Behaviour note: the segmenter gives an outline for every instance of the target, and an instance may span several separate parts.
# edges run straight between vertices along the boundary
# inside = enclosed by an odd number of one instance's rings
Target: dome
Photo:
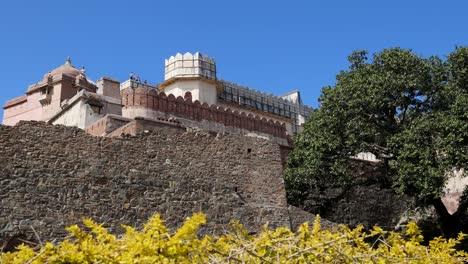
[[[73,66],[72,66],[70,58],[68,57],[64,65],[62,65],[55,69],[51,71],[50,71],[50,75],[52,75],[54,77],[62,74],[67,75],[74,78],[79,75],[80,75],[81,72]],[[46,76],[49,75],[49,73],[47,73]]]
[[[61,79],[63,75],[64,75],[73,79],[74,80],[80,76],[80,75],[84,76],[84,69],[80,71],[80,70],[74,67],[71,63],[71,59],[68,57],[66,60],[65,64],[62,65],[45,74],[42,80],[37,83],[32,85],[28,88],[27,92],[31,92],[36,90],[46,84],[52,80],[57,80]],[[85,77],[86,81],[95,87],[95,83]]]

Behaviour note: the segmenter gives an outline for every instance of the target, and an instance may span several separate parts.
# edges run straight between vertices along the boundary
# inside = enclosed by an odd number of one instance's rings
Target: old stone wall
[[[292,205],[288,205],[288,209],[290,216],[290,224],[294,231],[296,231],[299,226],[306,222],[308,222],[309,226],[312,226],[316,217],[316,215],[312,214]],[[329,221],[322,218],[320,218],[320,222],[322,230],[323,229],[332,229],[337,227],[337,224]]]
[[[105,136],[111,132],[116,130],[116,129],[120,128],[133,121],[133,119],[125,118],[120,116],[109,114],[111,115],[107,115],[101,119],[87,127],[85,130],[88,134],[95,136]]]
[[[352,187],[343,195],[328,207],[328,210],[321,215],[326,219],[334,222],[346,224],[352,226],[363,225],[367,228],[377,225],[387,230],[393,230],[400,221],[403,216],[410,208],[409,204],[410,200],[396,194],[394,190],[388,187],[383,187],[379,184],[363,184]]]
[[[153,131],[156,132],[170,134],[180,134],[190,130],[174,121],[173,122],[166,120],[156,120],[141,118],[137,118],[129,123],[111,132],[106,136],[112,137],[126,135],[136,135],[145,132]]]
[[[391,179],[386,179],[385,167],[383,163],[352,159],[351,161],[353,180],[353,185],[345,187],[338,187],[336,183],[332,180],[328,183],[329,187],[321,192],[314,193],[303,203],[309,212],[318,213],[324,218],[332,222],[346,224],[352,226],[363,225],[367,228],[377,225],[387,230],[393,230],[406,212],[412,209],[411,204],[412,201],[407,197],[399,195],[391,187]]]
[[[120,231],[120,223],[139,227],[154,213],[160,213],[170,227],[175,227],[194,212],[202,211],[207,214],[208,224],[203,230],[217,232],[224,229],[227,223],[236,218],[250,230],[258,230],[267,222],[272,226],[291,226],[285,195],[279,146],[268,140],[230,135],[215,135],[202,132],[180,132],[171,134],[166,130],[130,137],[94,137],[77,128],[50,125],[39,122],[22,122],[16,126],[0,126],[0,237],[21,231],[31,234],[33,228],[43,240],[63,237],[66,226],[80,222],[82,217],[90,217],[115,231]]]

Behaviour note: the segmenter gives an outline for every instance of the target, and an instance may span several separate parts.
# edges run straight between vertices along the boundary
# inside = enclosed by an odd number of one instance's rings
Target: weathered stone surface
[[[362,225],[368,229],[376,225],[388,230],[392,230],[401,225],[402,217],[410,211],[415,209],[414,202],[410,197],[399,195],[391,187],[392,179],[387,176],[384,163],[367,161],[355,159],[351,159],[350,163],[351,171],[350,171],[353,176],[352,184],[339,186],[334,178],[323,179],[322,183],[325,187],[320,190],[311,190],[307,199],[297,206],[315,214],[320,214],[321,217],[335,223],[345,224],[352,227]]]
[[[363,225],[368,228],[377,225],[387,230],[392,230],[396,227],[404,213],[411,208],[409,199],[395,194],[394,190],[390,188],[383,188],[378,184],[369,184],[365,185],[358,185],[350,188],[343,196],[330,206],[323,215],[323,217],[333,222],[342,223],[352,226]]]
[[[292,205],[289,205],[288,207],[290,218],[291,223],[290,224],[294,231],[302,224],[306,222],[308,222],[309,226],[312,226],[315,219],[316,219],[316,215],[312,214]],[[330,229],[338,226],[337,225],[337,224],[321,218],[320,219],[321,228],[326,229]]]
[[[201,132],[188,132],[171,134],[152,132],[135,137],[119,138],[92,137],[79,129],[36,122],[22,122],[14,127],[0,126],[0,237],[19,231],[31,234],[31,225],[43,240],[64,237],[66,226],[80,222],[83,217],[90,217],[117,232],[121,231],[120,224],[140,227],[153,213],[160,213],[170,227],[176,227],[188,216],[195,212],[202,211],[207,214],[209,224],[203,230],[219,232],[233,219],[237,219],[252,231],[259,230],[264,223],[268,222],[270,226],[291,226],[285,195],[279,146],[268,140],[230,135],[214,135]]]

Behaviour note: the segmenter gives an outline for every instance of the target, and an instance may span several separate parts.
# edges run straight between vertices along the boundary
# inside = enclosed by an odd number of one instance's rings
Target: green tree
[[[360,183],[352,176],[355,165],[349,158],[361,152],[372,152],[382,161],[383,175],[379,180],[381,184],[394,187],[399,193],[414,197],[418,204],[424,206],[433,205],[436,209],[445,235],[451,236],[462,227],[461,221],[468,206],[468,200],[462,202],[458,213],[449,215],[441,200],[443,187],[452,170],[467,167],[468,109],[468,46],[455,49],[444,61],[437,57],[423,58],[408,50],[397,48],[387,49],[373,55],[370,61],[366,51],[355,51],[349,58],[349,70],[340,72],[335,86],[323,88],[319,99],[320,105],[305,125],[304,131],[295,138],[295,148],[289,156],[286,174],[286,183],[289,202],[316,213],[321,213],[338,197],[343,194],[352,186]],[[334,198],[324,193],[336,193]]]

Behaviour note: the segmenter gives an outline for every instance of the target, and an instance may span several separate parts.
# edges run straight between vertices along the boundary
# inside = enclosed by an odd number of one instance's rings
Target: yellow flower
[[[74,239],[65,240],[58,244],[45,243],[43,247],[36,250],[24,245],[17,247],[18,251],[11,253],[1,253],[0,263],[10,264],[23,263],[113,263],[117,264],[134,263],[262,263],[449,263],[467,263],[468,254],[454,249],[466,236],[461,234],[455,239],[437,238],[429,242],[429,246],[421,245],[422,237],[421,232],[415,223],[409,223],[404,236],[393,232],[387,232],[376,226],[368,233],[364,232],[362,226],[353,229],[343,226],[335,230],[322,230],[319,216],[315,220],[311,230],[307,222],[301,225],[296,233],[283,226],[273,230],[265,226],[261,232],[255,235],[248,235],[248,231],[238,222],[233,223],[229,232],[219,236],[197,236],[199,226],[206,223],[205,214],[197,213],[186,220],[182,227],[171,234],[158,214],[150,218],[141,231],[124,225],[126,233],[118,238],[110,233],[101,225],[89,219],[84,219],[83,222],[90,232],[85,231],[74,225],[67,228]]]

